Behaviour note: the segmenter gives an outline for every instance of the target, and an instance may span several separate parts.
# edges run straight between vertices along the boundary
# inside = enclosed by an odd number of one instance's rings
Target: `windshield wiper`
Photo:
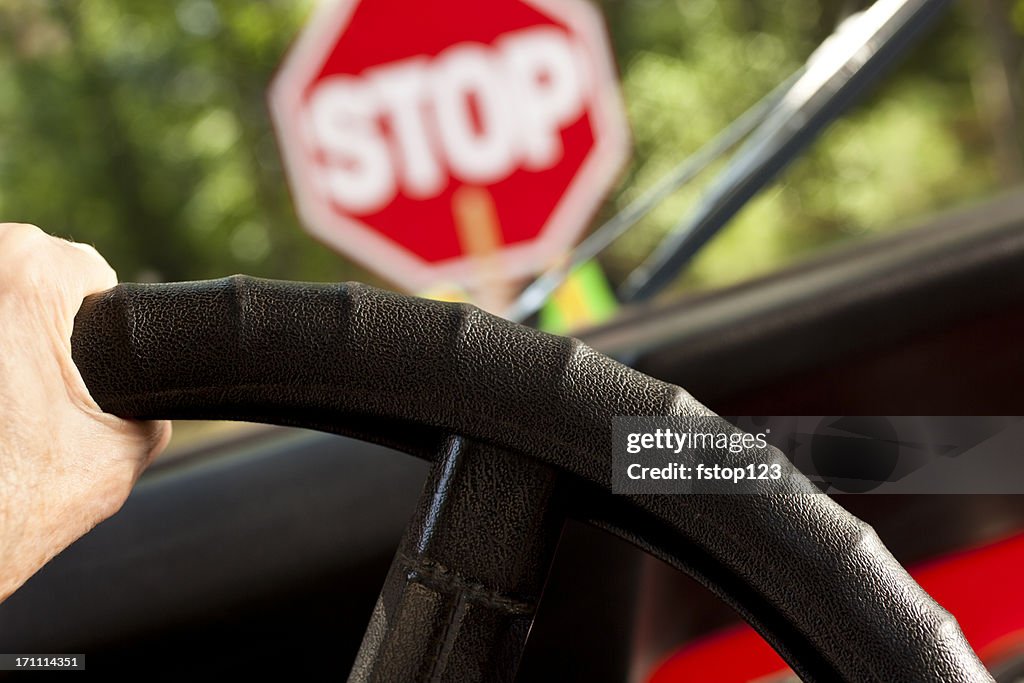
[[[878,80],[912,41],[920,36],[947,5],[950,0],[878,0],[871,7],[846,19],[809,59],[804,72],[736,154],[719,178],[715,180],[694,211],[679,221],[669,235],[626,279],[618,293],[622,301],[648,300],[666,287],[692,258],[738,211],[824,130],[826,126],[848,109],[869,86]]]

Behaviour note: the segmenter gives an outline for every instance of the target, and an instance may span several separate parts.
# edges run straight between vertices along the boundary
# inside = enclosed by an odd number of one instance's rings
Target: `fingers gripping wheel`
[[[609,529],[695,576],[735,607],[807,681],[991,681],[952,618],[915,584],[868,527],[795,475],[782,492],[729,496],[610,496],[612,416],[620,415],[710,415],[709,411],[681,389],[640,374],[570,339],[552,336],[487,315],[474,308],[405,297],[357,284],[318,285],[235,278],[215,281],[162,285],[124,285],[86,300],[76,321],[72,353],[94,397],[105,410],[125,417],[233,419],[299,426],[360,437],[436,460],[430,486],[393,567],[353,677],[377,681],[404,656],[401,670],[421,680],[444,680],[464,669],[463,680],[489,678],[497,668],[513,670],[551,550],[550,538],[559,521],[554,473],[578,490],[568,511]],[[516,494],[505,479],[459,468],[481,459],[518,471]],[[480,619],[452,620],[460,600],[464,606],[515,607]],[[527,562],[505,574],[476,561],[505,562],[518,546],[529,547]],[[762,450],[725,456],[723,466],[765,461]],[[463,476],[444,476],[455,435],[466,446],[454,460]],[[531,512],[507,515],[483,502],[501,497]],[[427,599],[434,593],[435,611],[402,607]],[[430,667],[421,662],[438,657],[449,663]],[[412,647],[417,636],[431,645]],[[439,632],[457,622],[460,630]]]

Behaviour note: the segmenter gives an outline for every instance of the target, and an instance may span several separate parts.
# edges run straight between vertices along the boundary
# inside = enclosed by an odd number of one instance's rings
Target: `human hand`
[[[70,339],[75,315],[86,295],[112,288],[117,282],[116,274],[93,248],[52,237],[31,225],[0,224],[0,601],[4,600],[51,558],[98,523],[119,510],[141,472],[166,445],[170,436],[170,423],[126,421],[103,412],[92,399],[71,357]]]

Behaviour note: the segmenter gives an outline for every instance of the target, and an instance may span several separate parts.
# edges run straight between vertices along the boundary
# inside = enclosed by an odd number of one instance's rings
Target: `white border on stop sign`
[[[325,46],[344,32],[357,4],[374,0],[323,0],[310,18],[273,79],[268,92],[269,105],[297,211],[305,228],[316,238],[409,292],[419,292],[443,280],[471,289],[481,284],[480,270],[473,257],[462,256],[438,263],[429,263],[386,238],[361,221],[330,210],[315,191],[302,150],[300,113],[303,85],[325,57]],[[584,45],[595,67],[595,103],[595,145],[541,231],[539,237],[524,244],[505,246],[497,257],[501,272],[510,281],[541,272],[575,242],[624,168],[630,153],[630,137],[619,90],[619,81],[601,13],[586,0],[518,0],[571,25],[584,36]]]

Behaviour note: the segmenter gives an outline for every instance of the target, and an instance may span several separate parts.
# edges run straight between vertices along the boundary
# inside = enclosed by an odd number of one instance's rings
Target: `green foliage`
[[[189,0],[170,2],[83,0],[79,2],[4,0],[0,6],[0,92],[5,94],[0,112],[0,146],[4,149],[0,178],[0,213],[5,219],[34,222],[54,232],[96,244],[126,279],[193,279],[243,271],[266,276],[332,280],[370,277],[322,247],[299,228],[291,206],[265,104],[265,86],[306,16],[307,5],[290,1],[250,3]]]
[[[810,251],[857,236],[902,227],[912,219],[992,191],[997,184],[991,161],[993,139],[975,106],[973,83],[982,48],[965,6],[956,6],[875,93],[831,129],[764,194],[754,200],[699,256],[678,282],[677,289],[719,285],[771,270]],[[623,206],[654,182],[688,152],[692,152],[795,70],[831,31],[847,3],[809,0],[772,3],[743,0],[681,0],[674,2],[609,0],[605,2],[623,73],[623,87],[634,134],[636,158],[625,185],[607,211]],[[613,278],[621,278],[692,208],[713,172],[668,201],[606,254],[603,260]]]
[[[51,231],[95,244],[126,279],[193,279],[242,271],[262,276],[312,280],[376,279],[313,240],[297,225],[264,102],[267,83],[308,14],[309,0],[222,1],[200,0],[0,0],[0,218],[37,223]],[[882,231],[915,216],[992,190],[996,183],[991,157],[992,139],[975,109],[971,80],[980,60],[978,35],[959,7],[871,101],[838,125],[710,245],[680,281],[680,287],[707,287],[769,270],[805,252],[861,234]],[[838,0],[769,2],[746,0],[604,0],[601,4],[618,57],[636,149],[635,161],[604,213],[622,206],[793,71],[831,30],[846,3]],[[674,197],[603,256],[612,278],[621,278],[695,202],[699,184]],[[1013,20],[1021,24],[1021,2],[1014,5]]]

